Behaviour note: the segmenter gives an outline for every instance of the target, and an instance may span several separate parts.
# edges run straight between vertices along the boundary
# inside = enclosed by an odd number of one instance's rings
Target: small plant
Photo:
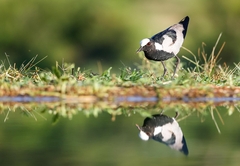
[[[133,69],[133,71],[130,67],[126,67],[122,69],[120,69],[121,71],[120,78],[124,81],[132,81],[134,82],[138,80],[143,77],[143,75],[144,73],[140,70]]]
[[[193,69],[187,68],[188,72],[191,73],[194,78],[199,78],[195,80],[197,81],[212,84],[222,84],[222,85],[230,83],[232,78],[235,74],[239,73],[239,63],[237,66],[235,63],[236,67],[232,70],[225,64],[221,65],[219,64],[220,58],[220,54],[223,49],[225,45],[224,41],[218,52],[216,54],[216,48],[218,44],[222,34],[220,34],[214,46],[210,55],[209,55],[205,52],[205,48],[206,44],[204,43],[203,42],[201,48],[198,49],[198,56],[197,56],[189,50],[183,47],[186,50],[193,56],[194,60],[190,59],[185,56],[182,57],[196,66]],[[231,85],[235,84],[232,81]]]

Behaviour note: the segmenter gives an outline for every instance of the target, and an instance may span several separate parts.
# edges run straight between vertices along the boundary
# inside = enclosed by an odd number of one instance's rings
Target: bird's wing
[[[183,38],[185,38],[187,31],[189,22],[189,18],[187,15],[186,17],[182,19],[179,23],[180,24],[183,26],[184,30],[182,31],[183,35]]]
[[[165,144],[169,146],[173,144],[174,144],[175,139],[175,135],[170,131],[162,131],[162,132],[152,137],[154,140]]]
[[[177,41],[177,36],[176,31],[171,29],[172,30],[168,30],[164,36],[167,36],[168,37],[171,38],[172,42],[172,44],[175,43],[176,39]],[[165,37],[165,38],[166,38],[166,37]]]
[[[164,37],[163,37],[167,32],[169,28],[163,31],[158,33],[151,37],[152,41],[153,39],[154,41],[160,43],[158,44],[162,44],[164,39]]]
[[[182,142],[183,145],[181,151],[186,155],[188,155],[189,151],[188,150],[187,144],[184,136],[183,135]]]
[[[169,27],[169,28],[157,34],[152,37],[153,40],[161,45],[164,51],[168,52],[172,52],[172,47],[171,47],[175,42],[177,39],[176,31],[172,29],[169,29],[172,27]]]

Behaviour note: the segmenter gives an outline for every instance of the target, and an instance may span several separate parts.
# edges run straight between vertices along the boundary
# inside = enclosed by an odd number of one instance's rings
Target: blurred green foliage
[[[83,0],[79,1],[75,0],[66,1],[62,0],[45,1],[39,0],[34,1],[28,0],[22,1],[0,1],[0,21],[2,25],[0,32],[0,54],[3,58],[5,53],[10,55],[10,61],[21,63],[37,54],[41,57],[48,56],[47,60],[43,63],[41,65],[46,67],[56,61],[63,61],[76,62],[80,65],[88,66],[90,64],[96,64],[97,61],[101,61],[103,64],[115,62],[120,62],[120,57],[126,58],[130,53],[128,48],[122,48],[125,46],[129,46],[134,41],[130,38],[134,32],[133,24],[126,18],[127,16],[125,13],[126,9],[123,10],[124,1],[95,1]]]
[[[38,54],[40,58],[47,56],[49,57],[41,63],[39,67],[48,67],[52,65],[57,61],[74,62],[79,66],[83,68],[90,68],[101,72],[101,68],[107,68],[115,66],[121,67],[122,63],[126,65],[132,65],[139,59],[135,52],[139,45],[139,42],[142,38],[149,37],[175,23],[187,15],[191,18],[187,37],[184,46],[196,53],[202,42],[208,43],[207,52],[210,53],[218,35],[223,31],[223,36],[222,40],[227,42],[222,54],[222,62],[227,62],[230,66],[234,62],[239,62],[240,47],[237,44],[240,37],[238,30],[240,22],[240,2],[232,0],[228,1],[221,0],[205,1],[199,1],[190,2],[186,0],[158,1],[146,1],[130,0],[117,1],[105,0],[101,1],[95,0],[54,0],[50,1],[44,0],[2,0],[0,3],[0,59],[3,60],[6,54],[10,56],[10,60],[18,65]],[[183,54],[188,56],[187,52],[181,51],[180,56]]]

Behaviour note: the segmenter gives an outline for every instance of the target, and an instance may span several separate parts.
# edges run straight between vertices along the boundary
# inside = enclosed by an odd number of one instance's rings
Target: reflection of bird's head
[[[139,136],[142,140],[146,141],[150,139],[149,138],[153,136],[153,134],[151,128],[147,127],[140,127],[140,126],[136,124],[136,126],[139,130],[140,131]]]

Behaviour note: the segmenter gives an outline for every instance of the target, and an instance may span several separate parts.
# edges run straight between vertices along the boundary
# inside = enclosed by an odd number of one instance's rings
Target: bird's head
[[[154,46],[154,42],[148,38],[144,38],[146,39],[141,40],[140,44],[140,48],[137,50],[137,54],[138,53],[142,51],[150,51],[154,48],[153,44]]]
[[[142,126],[141,128],[140,126],[136,124],[136,126],[139,130],[140,131],[139,136],[142,140],[147,141],[148,141],[150,137],[150,133],[148,132],[146,132],[142,130]]]

